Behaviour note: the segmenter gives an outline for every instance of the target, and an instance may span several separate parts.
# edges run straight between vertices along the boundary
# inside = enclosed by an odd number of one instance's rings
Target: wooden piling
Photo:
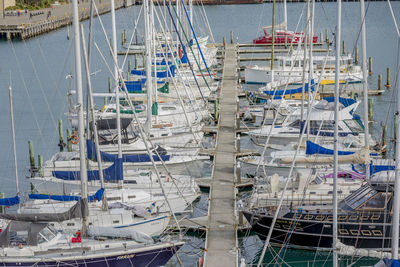
[[[217,98],[214,103],[214,120],[217,121],[218,121],[219,113],[219,106],[218,108],[219,102]]]
[[[372,71],[372,57],[369,57],[369,62],[368,66],[369,70],[369,76],[371,76],[373,72]]]
[[[328,29],[325,29],[325,41],[328,45],[329,44],[329,40]],[[322,40],[321,41],[322,43]]]
[[[368,101],[368,118],[369,122],[372,122],[373,118],[373,99],[369,98]]]
[[[236,180],[237,184],[240,184],[241,182],[241,168],[240,163],[238,160],[236,163]]]
[[[40,177],[43,177],[44,176],[43,161],[43,157],[42,155],[38,155],[38,172]]]
[[[0,206],[0,212],[1,214],[5,213],[5,206]],[[4,197],[4,193],[0,193],[0,199],[3,199]]]
[[[357,46],[355,49],[355,57],[354,64],[358,65],[359,61],[359,57],[358,48]]]
[[[108,77],[108,85],[109,93],[112,93],[112,88],[111,77]]]
[[[131,70],[131,62],[132,61],[128,60],[128,72],[127,76],[128,80],[130,80]]]
[[[58,126],[59,138],[59,142],[58,144],[60,152],[63,152],[64,150],[65,144],[63,140],[63,127],[62,120],[59,120]]]
[[[345,40],[343,40],[342,43],[342,55],[345,55],[346,53]]]
[[[388,88],[392,87],[391,86],[391,77],[390,68],[387,68],[387,79],[385,87]]]
[[[378,76],[378,90],[382,90],[382,76],[380,73]]]
[[[69,34],[69,26],[67,26],[67,40],[69,40],[70,39]]]
[[[233,44],[233,31],[230,31],[230,43]]]
[[[67,130],[67,150],[68,152],[72,152],[72,148],[71,137],[71,132],[68,128]]]
[[[28,141],[29,151],[30,165],[30,169],[31,177],[33,177],[35,173],[36,169],[35,161],[34,152],[33,142],[32,141]]]

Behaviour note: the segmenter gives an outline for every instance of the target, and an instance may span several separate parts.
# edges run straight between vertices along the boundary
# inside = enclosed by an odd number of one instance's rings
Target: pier
[[[235,173],[237,145],[236,144],[236,117],[238,106],[238,59],[237,46],[234,44],[227,44],[225,48],[225,57],[223,71],[222,86],[219,96],[219,115],[217,133],[217,138],[209,197],[209,204],[205,253],[204,260],[205,266],[238,266],[238,261],[237,223],[236,204],[236,187],[235,189],[236,177]]]
[[[0,40],[5,39],[9,40],[14,39],[19,39],[23,40],[43,34],[71,24],[72,22],[72,4],[64,4],[62,5],[57,5],[52,8],[48,8],[35,11],[23,12],[19,16],[15,15],[14,16],[10,15],[0,18]],[[90,18],[90,1],[84,1],[79,4],[79,17],[81,21]],[[110,12],[110,0],[95,0],[99,15]],[[115,9],[129,6],[135,3],[131,0],[115,0]]]

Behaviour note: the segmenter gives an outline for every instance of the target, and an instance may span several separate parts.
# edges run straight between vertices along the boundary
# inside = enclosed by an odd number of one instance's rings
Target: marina
[[[400,199],[399,164],[400,108],[398,46],[398,29],[395,20],[400,11],[398,2],[366,2],[270,1],[249,5],[255,1],[225,2],[205,1],[73,1],[39,11],[35,17],[19,11],[0,22],[0,84],[1,129],[0,180],[0,264],[7,266],[235,266],[374,266],[385,267],[398,265]]]

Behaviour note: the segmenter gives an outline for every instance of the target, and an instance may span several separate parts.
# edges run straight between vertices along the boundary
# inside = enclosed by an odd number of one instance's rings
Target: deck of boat
[[[210,191],[206,244],[206,252],[204,258],[205,266],[238,266],[238,248],[236,226],[237,228],[237,218],[235,200],[236,196],[235,181],[235,177],[236,149],[235,145],[236,131],[236,122],[238,86],[238,73],[237,69],[238,65],[237,48],[236,44],[227,44],[225,48],[225,56],[223,72],[222,86],[219,97],[219,116],[217,140]]]

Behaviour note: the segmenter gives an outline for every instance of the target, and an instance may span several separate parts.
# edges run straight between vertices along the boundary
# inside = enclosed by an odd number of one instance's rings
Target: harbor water
[[[66,138],[65,128],[70,127],[65,117],[68,108],[67,93],[74,85],[72,72],[74,73],[72,29],[69,29],[71,39],[67,40],[67,27],[62,29],[24,41],[4,41],[0,42],[0,183],[0,192],[4,192],[7,197],[15,196],[15,180],[8,92],[8,85],[12,82],[19,176],[21,192],[28,193],[30,189],[29,170],[28,139],[33,142],[37,163],[37,155],[42,155],[45,161],[58,150],[58,120],[64,120],[64,142]],[[386,67],[392,70],[392,86],[381,95],[372,97],[374,102],[374,120],[373,135],[380,141],[381,125],[387,125],[387,136],[389,145],[393,138],[393,117],[395,104],[394,100],[398,38],[387,2],[366,2],[367,56],[373,58],[373,73],[368,79],[370,89],[377,89],[378,74],[382,74],[384,85],[386,81]],[[235,42],[248,43],[263,33],[260,28],[271,24],[272,4],[257,4],[255,5],[217,5],[204,7],[206,11],[215,42],[221,43],[224,37],[229,41],[232,30]],[[264,262],[268,266],[331,266],[331,255],[327,252],[319,252],[295,250],[284,248],[273,248],[268,252]],[[342,6],[342,38],[346,43],[346,52],[354,54],[355,48],[361,40],[359,2],[344,2]],[[320,2],[315,5],[315,34],[329,30],[331,42],[335,31],[337,4],[331,2],[327,3]],[[107,92],[110,74],[96,48],[93,45],[91,65],[94,92]],[[185,266],[196,266],[196,262],[202,255],[205,235],[194,236],[188,235],[188,243],[180,250],[179,255]],[[121,35],[126,29],[129,41],[140,7],[134,6],[116,11],[117,21],[117,45],[121,48]],[[256,236],[250,233],[244,233],[240,239],[241,255],[248,264],[256,264],[263,244]],[[305,3],[288,3],[288,30],[304,31]],[[110,64],[110,54],[107,49],[107,43],[97,17],[93,27],[93,40]],[[207,195],[203,194],[197,203],[193,217],[207,215]],[[196,34],[201,35],[208,34],[199,11],[194,17]],[[372,264],[372,259],[358,259],[349,257],[342,260],[341,267],[352,263],[356,266]],[[111,38],[111,14],[104,14],[101,18],[107,33],[107,38]],[[282,3],[277,3],[276,22],[283,21]],[[244,136],[242,145],[247,149],[259,149]],[[400,14],[400,2],[392,2],[395,16]],[[190,170],[203,173],[210,168],[210,164],[205,164],[198,170]],[[102,108],[103,98],[95,99],[97,108]],[[179,266],[178,260],[174,258],[168,266]],[[89,22],[85,20],[84,24],[87,32]],[[126,72],[128,62],[121,68]],[[362,104],[357,112],[362,115]],[[124,61],[121,55],[119,62]],[[256,64],[254,61],[245,64]],[[194,7],[198,12],[200,7]],[[359,57],[361,61],[361,51]]]

